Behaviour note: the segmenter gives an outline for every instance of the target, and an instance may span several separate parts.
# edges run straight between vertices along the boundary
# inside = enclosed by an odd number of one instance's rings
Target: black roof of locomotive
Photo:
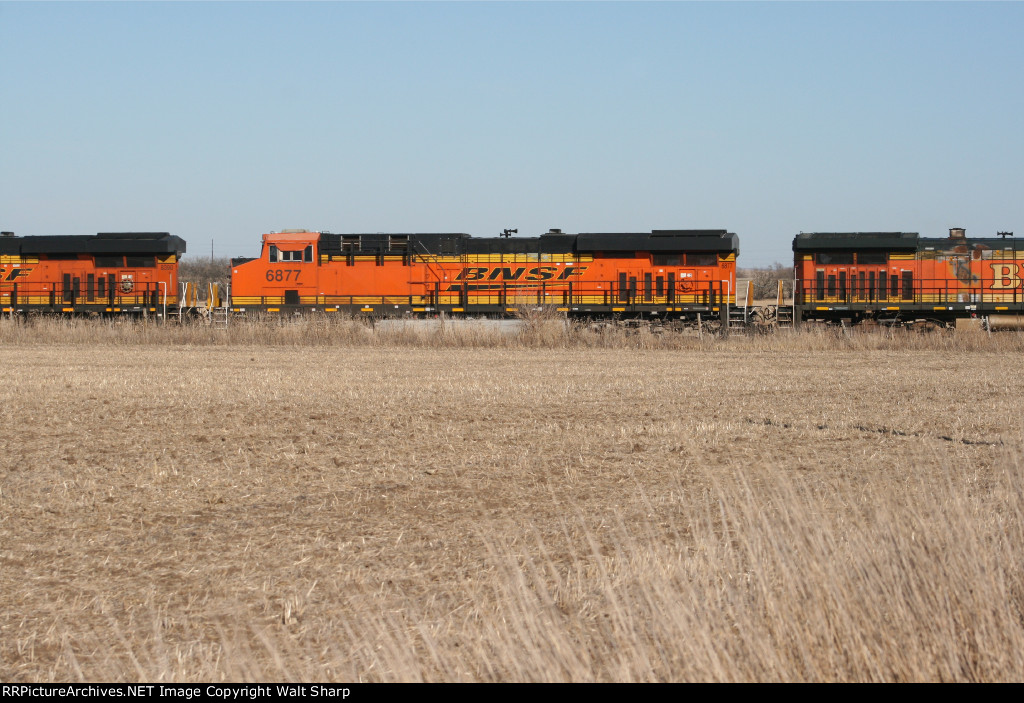
[[[165,232],[127,232],[125,233],[99,233],[94,235],[38,236],[0,236],[0,254],[9,255],[56,255],[89,254],[123,255],[170,254],[180,255],[186,252],[185,240]]]
[[[361,251],[389,251],[396,241],[408,240],[411,250],[430,255],[495,254],[565,254],[598,252],[632,252],[636,251],[675,252],[706,251],[740,253],[738,236],[725,230],[654,230],[649,233],[591,233],[569,234],[558,232],[549,232],[536,237],[476,237],[463,233],[378,233],[346,234],[320,233],[320,246],[323,253],[341,252],[344,238],[358,237]]]
[[[918,233],[892,232],[852,232],[848,233],[832,232],[820,232],[816,233],[799,233],[793,240],[793,252],[806,251],[879,249],[892,250],[917,250],[919,237]]]
[[[919,241],[920,248],[924,250],[948,250],[958,244],[966,245],[972,247],[982,246],[984,248],[998,250],[1024,251],[1024,243],[1019,243],[1015,237],[1001,238],[985,237],[981,238],[967,237],[961,239],[946,237],[922,237]]]
[[[576,250],[581,252],[604,251],[609,252],[630,251],[675,252],[699,251],[732,252],[739,254],[739,240],[737,235],[723,230],[654,230],[650,233],[582,233],[577,236]]]
[[[800,233],[793,239],[793,252],[805,251],[810,252],[832,250],[855,250],[876,249],[909,251],[926,250],[949,250],[959,245],[980,246],[991,249],[1004,250],[1024,249],[1024,246],[1018,247],[1014,238],[934,237],[922,237],[917,233],[889,232],[858,232],[854,233]]]

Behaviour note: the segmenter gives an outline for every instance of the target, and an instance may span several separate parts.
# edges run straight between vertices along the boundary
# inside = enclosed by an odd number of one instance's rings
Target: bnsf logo
[[[991,289],[1013,289],[1021,287],[1022,281],[1020,274],[1021,265],[1015,264],[992,264],[994,280]]]
[[[3,277],[3,281],[8,282],[15,281],[19,278],[27,277],[32,270],[32,268],[14,268],[9,271],[6,276]]]
[[[456,278],[455,281],[514,281],[521,280],[532,281],[565,280],[571,277],[580,276],[587,270],[588,266],[568,266],[560,271],[559,267],[551,266],[539,266],[527,269],[527,267],[465,267]]]

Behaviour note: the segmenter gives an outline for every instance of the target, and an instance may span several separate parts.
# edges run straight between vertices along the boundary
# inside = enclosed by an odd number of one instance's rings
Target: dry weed
[[[379,320],[341,315],[274,316],[233,319],[226,329],[200,321],[165,324],[156,319],[122,320],[32,318],[22,319],[0,318],[0,344],[41,344],[192,346],[287,346],[302,347],[335,346],[389,348],[398,347],[452,349],[465,348],[526,349],[635,349],[722,352],[727,351],[758,352],[918,351],[1024,353],[1024,332],[1013,330],[988,333],[978,327],[927,333],[901,329],[880,329],[876,327],[843,328],[812,324],[800,329],[762,329],[751,333],[709,334],[698,335],[693,331],[675,332],[654,327],[636,327],[565,319],[560,314],[524,308],[516,321],[500,321],[477,319]]]

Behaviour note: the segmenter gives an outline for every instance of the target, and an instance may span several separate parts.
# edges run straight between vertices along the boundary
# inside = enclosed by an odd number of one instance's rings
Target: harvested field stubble
[[[373,320],[343,316],[270,317],[263,319],[233,319],[227,329],[197,321],[180,324],[151,321],[30,318],[26,320],[0,318],[0,344],[35,344],[46,343],[127,346],[261,346],[314,347],[332,346],[389,348],[398,347],[509,349],[635,349],[721,352],[725,351],[832,352],[848,350],[1024,353],[1024,334],[1012,330],[989,335],[979,327],[966,326],[954,331],[927,333],[870,326],[843,329],[826,325],[810,324],[800,330],[764,328],[758,334],[698,335],[694,329],[679,333],[566,320],[559,315],[524,310],[517,328],[511,329],[492,320],[392,320],[376,325]]]
[[[1024,675],[1024,436],[1019,409],[1020,336],[937,337],[940,348],[901,350],[854,337],[792,336],[685,341],[686,348],[617,348],[521,339],[466,349],[449,342],[363,340],[192,340],[167,348],[153,336],[134,341],[113,326],[90,339],[74,325],[64,343],[30,341],[26,326],[0,328],[7,364],[0,423],[0,680],[134,680],[1020,680]],[[953,354],[947,344],[975,345],[969,357]]]

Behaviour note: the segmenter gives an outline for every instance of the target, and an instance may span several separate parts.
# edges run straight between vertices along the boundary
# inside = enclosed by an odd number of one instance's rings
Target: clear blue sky
[[[0,228],[26,236],[136,230],[169,231],[187,239],[192,256],[221,256],[256,255],[262,232],[297,227],[335,231],[459,231],[491,237],[507,226],[532,236],[555,226],[567,231],[647,231],[657,228],[726,228],[740,235],[743,265],[791,261],[791,238],[799,231],[903,230],[938,236],[954,225],[988,237],[998,230],[1024,230],[1024,3],[32,3],[0,2]]]

